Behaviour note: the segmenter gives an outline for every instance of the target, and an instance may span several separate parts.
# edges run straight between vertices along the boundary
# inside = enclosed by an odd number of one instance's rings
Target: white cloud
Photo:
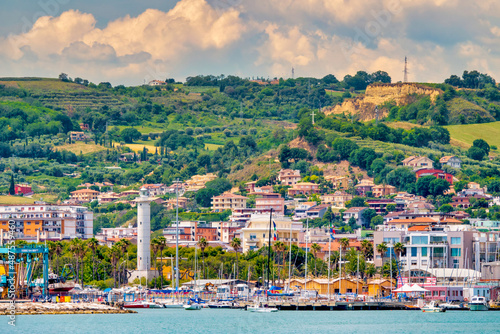
[[[295,68],[296,75],[320,77],[330,72],[340,78],[362,69],[369,72],[380,70],[388,71],[395,81],[401,80],[404,57],[410,58],[410,79],[418,81],[440,81],[452,74],[476,67],[500,78],[500,29],[499,24],[500,2],[496,0],[473,2],[465,0],[302,0],[257,0],[253,1],[231,0],[181,0],[168,12],[150,8],[135,17],[125,16],[99,26],[92,14],[70,9],[56,17],[40,17],[28,32],[0,38],[0,69],[4,75],[46,75],[55,76],[61,71],[93,80],[130,84],[142,83],[144,79],[165,78],[173,73],[181,77],[200,73],[244,73],[248,75],[289,76],[291,67]]]

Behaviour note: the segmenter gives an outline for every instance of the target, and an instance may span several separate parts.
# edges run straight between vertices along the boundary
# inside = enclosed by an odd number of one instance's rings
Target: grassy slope
[[[454,125],[446,127],[450,133],[451,137],[460,143],[467,147],[470,147],[475,139],[483,139],[491,145],[500,146],[500,122],[493,122],[491,123],[474,124],[460,125]]]
[[[31,198],[19,196],[8,196],[0,195],[0,205],[3,204],[9,205],[24,204],[32,204],[36,201],[41,200],[51,203],[55,202],[57,200],[57,196],[48,194],[36,194]]]
[[[81,153],[84,154],[93,153],[101,151],[106,150],[106,148],[102,146],[88,143],[89,144],[85,144],[84,142],[79,142],[72,144],[68,144],[60,146],[57,146],[56,149],[60,150],[64,150],[72,152],[77,155]]]

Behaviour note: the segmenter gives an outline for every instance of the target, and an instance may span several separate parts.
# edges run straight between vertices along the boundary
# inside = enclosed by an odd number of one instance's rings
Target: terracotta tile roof
[[[398,224],[411,223],[430,224],[437,223],[437,220],[432,218],[426,217],[417,217],[419,218],[411,219],[394,219],[387,223],[390,224]]]
[[[411,227],[410,228],[409,226],[408,231],[428,231],[430,230],[429,226],[417,225]]]

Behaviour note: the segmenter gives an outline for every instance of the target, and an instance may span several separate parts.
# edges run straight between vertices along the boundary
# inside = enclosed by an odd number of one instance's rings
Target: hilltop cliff
[[[443,93],[441,90],[414,83],[397,83],[395,84],[372,84],[367,87],[365,94],[345,101],[341,104],[329,109],[325,109],[325,114],[355,114],[359,116],[359,120],[366,121],[374,119],[376,115],[375,108],[387,102],[393,102],[398,106],[408,104],[414,102],[418,96],[428,95],[433,103],[439,95]],[[388,110],[384,109],[379,109],[379,118],[387,116]]]

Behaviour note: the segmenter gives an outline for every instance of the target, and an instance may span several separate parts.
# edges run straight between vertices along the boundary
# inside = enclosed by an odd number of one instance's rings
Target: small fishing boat
[[[479,296],[473,296],[468,304],[470,310],[473,311],[487,311],[489,310],[489,306],[487,302],[485,297]]]
[[[183,308],[186,310],[201,310],[203,308],[201,304],[193,302],[183,305]]]
[[[159,304],[153,302],[145,301],[137,301],[135,302],[126,303],[122,306],[125,308],[163,308],[163,306]]]
[[[431,301],[430,303],[421,308],[423,312],[429,313],[440,312],[444,312],[447,311],[443,308],[439,307],[439,306],[435,301]]]
[[[448,303],[441,304],[440,307],[447,310],[460,310],[464,308],[463,304],[459,303],[447,302]]]
[[[266,305],[256,304],[252,306],[248,306],[247,308],[250,312],[265,313],[278,312],[278,309],[274,307],[270,307]]]
[[[208,304],[209,309],[210,308],[217,309],[229,309],[233,307],[234,305],[234,303],[227,302],[221,301],[223,302],[217,302]]]

